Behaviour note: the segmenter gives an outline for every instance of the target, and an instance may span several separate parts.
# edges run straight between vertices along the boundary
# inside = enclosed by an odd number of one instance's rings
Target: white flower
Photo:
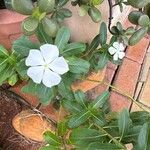
[[[114,42],[112,48],[111,46],[108,50],[111,55],[113,55],[113,60],[117,61],[119,59],[123,59],[125,55],[124,49],[125,49],[122,43]]]
[[[26,66],[30,66],[28,70],[27,69],[27,74],[35,83],[40,84],[41,82],[47,87],[51,87],[59,84],[61,80],[60,74],[61,75],[69,71],[69,68],[67,63],[64,57],[59,57],[59,51],[57,47],[57,46],[49,44],[45,44],[40,47],[40,50],[35,49],[31,49],[27,58],[25,62],[26,64]]]

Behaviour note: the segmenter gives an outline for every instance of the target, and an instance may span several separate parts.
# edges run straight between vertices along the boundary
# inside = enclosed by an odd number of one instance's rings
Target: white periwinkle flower
[[[40,84],[41,82],[47,87],[51,87],[59,84],[61,80],[60,74],[61,75],[69,71],[69,68],[67,62],[64,58],[65,57],[59,57],[59,51],[57,47],[57,46],[49,44],[45,44],[40,47],[40,50],[36,49],[31,49],[27,58],[25,62],[26,64],[26,66],[30,66],[28,70],[27,69],[27,74],[35,83]]]
[[[111,46],[108,50],[111,55],[113,55],[113,60],[117,61],[119,59],[123,59],[125,55],[124,49],[125,49],[122,43],[114,42],[112,48]]]

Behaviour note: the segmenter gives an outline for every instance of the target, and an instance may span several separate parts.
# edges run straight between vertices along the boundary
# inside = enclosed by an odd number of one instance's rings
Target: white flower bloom
[[[45,44],[40,47],[40,50],[35,49],[31,49],[27,58],[25,62],[26,64],[26,66],[30,66],[28,70],[27,69],[27,74],[35,83],[40,84],[41,82],[47,87],[51,87],[59,84],[61,80],[60,74],[61,75],[69,71],[69,68],[67,63],[64,57],[59,57],[59,51],[57,47],[57,46],[49,44]]]
[[[111,46],[108,50],[111,55],[113,55],[113,59],[116,61],[119,59],[123,59],[125,55],[124,49],[125,49],[122,43],[114,42],[112,48]]]

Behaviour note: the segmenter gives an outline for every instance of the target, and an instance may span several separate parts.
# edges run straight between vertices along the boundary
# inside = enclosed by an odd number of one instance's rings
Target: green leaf
[[[123,149],[114,144],[107,143],[93,142],[95,143],[91,143],[88,148],[88,150],[121,150]]]
[[[139,11],[133,11],[129,13],[128,18],[131,23],[138,25],[138,21],[141,15],[142,17],[143,13]]]
[[[82,112],[83,108],[81,105],[80,105],[75,101],[63,99],[62,104],[64,108],[68,111],[73,114],[76,113],[74,114]]]
[[[133,125],[142,125],[150,119],[150,114],[148,112],[144,111],[134,111],[136,112],[131,112],[130,115],[130,117],[133,123]]]
[[[28,15],[32,14],[33,6],[33,4],[31,0],[13,0],[11,1],[12,5],[12,8],[17,12],[24,15]]]
[[[148,30],[148,27],[144,27],[146,28],[142,28],[138,30],[130,37],[129,41],[129,45],[133,46],[134,45],[140,41],[144,36]]]
[[[64,17],[68,18],[72,16],[72,12],[68,9],[67,8],[63,8],[59,10],[59,13],[63,15]]]
[[[45,16],[42,20],[42,24],[44,32],[49,36],[51,37],[55,37],[58,31],[59,27],[58,23],[53,19],[50,19],[46,17]]]
[[[0,58],[7,58],[9,55],[7,50],[1,45],[0,46]]]
[[[57,36],[56,34],[55,45],[57,45],[58,49],[61,51],[64,49],[70,38],[70,32],[68,28],[66,27],[61,27],[58,31]]]
[[[0,67],[2,67],[1,70],[0,81],[0,85],[10,77],[11,77],[12,73],[13,75],[14,70],[14,66],[7,64],[2,66]]]
[[[68,61],[69,69],[69,71],[73,73],[79,74],[83,73],[87,73],[89,71],[90,65],[88,61],[78,58],[74,57],[72,57],[68,59],[69,63]]]
[[[86,45],[84,43],[78,42],[74,42],[76,43],[71,43],[66,45],[63,51],[60,52],[61,55],[66,56],[70,56],[80,54],[86,50]]]
[[[38,0],[38,5],[41,12],[51,13],[54,9],[55,4],[55,0]]]
[[[44,105],[48,105],[54,97],[54,93],[53,88],[49,88],[45,86],[42,84],[36,84],[30,80],[27,85],[26,85],[22,88],[22,92],[37,96],[38,97],[40,102]]]
[[[66,120],[62,121],[57,124],[57,132],[59,136],[64,136],[65,132],[66,134],[67,128],[67,124]]]
[[[15,73],[14,73],[9,77],[8,82],[11,86],[15,85],[16,83],[19,79],[18,80],[18,75]]]
[[[67,79],[65,76],[59,84],[58,87],[58,91],[60,95],[64,98],[71,100],[75,99],[73,98],[73,94],[71,90],[71,86],[69,82],[69,84],[67,83]]]
[[[149,25],[150,25],[150,20],[148,15],[142,15],[138,20],[138,22],[140,26],[145,27]]]
[[[95,37],[92,41],[89,47],[88,51],[94,50],[99,46],[100,42],[100,34],[99,34],[96,36]]]
[[[125,32],[126,35],[132,35],[135,31],[134,27],[128,27]]]
[[[150,148],[150,122],[149,124],[148,122],[144,124],[139,134],[138,141],[139,150],[149,150]]]
[[[79,126],[87,121],[87,120],[90,116],[90,112],[86,110],[87,111],[83,111],[77,114],[71,116],[71,117],[68,122],[68,127],[70,128],[74,128]]]
[[[110,92],[106,91],[104,92],[99,96],[92,102],[92,108],[97,109],[98,108],[102,108],[104,104],[105,104],[109,97],[109,93]]]
[[[25,64],[25,59],[20,60],[16,65],[15,68],[21,78],[26,80],[27,78],[28,80],[27,71],[28,68]]]
[[[75,129],[71,132],[70,136],[70,139],[71,143],[77,146],[82,147],[88,147],[89,144],[93,142],[97,142],[105,140],[105,135],[102,134],[98,131],[94,129],[84,128],[77,128],[79,129]]]
[[[24,21],[23,21],[21,26],[22,30],[25,35],[30,35],[34,34],[37,29],[38,25],[38,20],[32,17],[26,17],[28,18],[24,19]]]
[[[104,116],[102,112],[97,112],[97,115],[96,113],[92,113],[92,118],[93,122],[99,126],[104,126],[106,123]]]
[[[80,104],[85,107],[87,106],[85,104],[86,100],[85,95],[81,90],[77,90],[74,94],[75,100]]]
[[[69,0],[59,0],[58,5],[59,6],[61,7],[65,5]]]
[[[48,33],[47,35],[43,29],[43,27],[41,23],[38,25],[38,26],[36,34],[38,38],[38,41],[39,39],[40,43],[44,43],[42,44],[47,43],[52,44],[53,42],[51,37],[49,35],[48,37]]]
[[[96,7],[92,6],[94,7],[89,8],[88,13],[92,20],[96,23],[100,22],[102,18],[101,15],[101,13]]]
[[[129,111],[126,109],[125,109],[119,114],[118,121],[119,132],[121,136],[122,137],[127,134],[130,127],[130,122],[131,122],[129,114]]]
[[[22,56],[23,57],[29,56],[28,55],[30,50],[33,49],[39,49],[39,45],[33,43],[25,36],[23,36],[18,39],[13,43],[13,47],[12,47],[15,51],[16,52]]]
[[[105,67],[109,60],[109,56],[107,52],[106,51],[104,52],[103,53],[99,55],[99,58],[97,66],[95,68],[96,70],[103,69]]]
[[[143,1],[139,0],[128,0],[128,3],[132,6],[136,8],[141,8],[147,5],[150,1],[148,0],[141,0]]]
[[[60,147],[59,147],[48,145],[49,146],[44,146],[39,149],[40,150],[60,150]]]
[[[55,146],[57,146],[61,145],[61,142],[56,135],[49,131],[46,131],[43,135],[45,141],[49,144]]]
[[[107,27],[105,22],[102,22],[100,28],[100,44],[102,45],[106,44],[107,38]]]

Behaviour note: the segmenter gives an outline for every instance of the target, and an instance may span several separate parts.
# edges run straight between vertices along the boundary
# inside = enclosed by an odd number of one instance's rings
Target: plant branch
[[[150,112],[150,108],[147,107],[141,103],[140,103],[137,101],[131,96],[126,93],[125,93],[116,87],[112,85],[109,84],[109,83],[101,81],[93,80],[89,79],[85,79],[92,82],[95,82],[100,83],[106,85],[111,88],[115,91],[122,95],[126,97],[133,102],[140,108],[145,111],[149,110],[148,111]]]
[[[117,140],[105,130],[101,127],[95,124],[94,124],[101,132],[105,134],[118,146],[123,149],[125,149],[124,145],[121,144],[123,143],[121,143]]]
[[[112,0],[108,0],[109,8],[109,18],[108,29],[111,34],[113,34],[111,30],[111,26],[113,17],[113,9],[112,11],[113,5]]]

